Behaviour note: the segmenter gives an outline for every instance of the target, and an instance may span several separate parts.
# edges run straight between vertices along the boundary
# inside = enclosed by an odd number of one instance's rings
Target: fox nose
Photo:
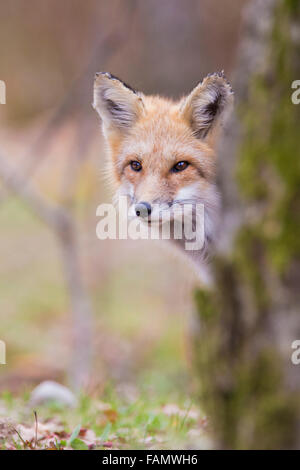
[[[146,218],[150,216],[151,214],[151,205],[147,202],[142,201],[142,202],[139,203],[135,205],[135,212],[138,217]]]

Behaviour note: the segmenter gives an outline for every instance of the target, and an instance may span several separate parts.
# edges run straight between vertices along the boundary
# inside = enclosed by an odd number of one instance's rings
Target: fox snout
[[[137,217],[145,218],[146,220],[151,214],[151,209],[152,211],[151,204],[149,203],[144,201],[138,202],[140,203],[135,204],[135,212]]]

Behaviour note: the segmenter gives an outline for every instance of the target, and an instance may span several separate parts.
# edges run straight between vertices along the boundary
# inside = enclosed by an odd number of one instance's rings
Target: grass
[[[6,427],[0,425],[0,443],[1,449],[27,449],[46,449],[54,446],[58,449],[162,449],[205,448],[209,445],[208,431],[205,418],[191,401],[184,401],[184,397],[174,395],[174,401],[169,401],[171,397],[169,393],[165,396],[145,392],[137,397],[133,392],[124,394],[120,389],[118,393],[110,385],[99,398],[86,395],[80,396],[77,408],[73,409],[67,409],[57,404],[53,403],[36,408],[37,418],[37,424],[35,420],[34,411],[28,404],[28,392],[17,398],[8,392],[3,392],[0,399],[1,411],[6,410],[6,415],[11,417],[7,422]]]
[[[30,393],[38,382],[49,379],[65,382],[72,346],[70,335],[72,319],[55,238],[44,225],[33,216],[24,205],[12,197],[0,208],[1,241],[0,292],[1,338],[7,344],[7,364],[0,367],[0,445],[2,449],[47,448],[146,449],[205,448],[210,445],[205,416],[197,407],[191,388],[192,380],[188,373],[185,338],[186,320],[184,313],[191,310],[191,304],[185,300],[189,287],[188,278],[178,260],[172,260],[164,253],[141,243],[95,240],[96,218],[83,221],[84,233],[81,233],[81,241],[84,275],[93,306],[93,345],[94,359],[91,376],[94,381],[90,390],[79,398],[76,409],[66,409],[54,403],[33,409],[29,404]],[[37,413],[38,426],[36,430],[34,409]]]

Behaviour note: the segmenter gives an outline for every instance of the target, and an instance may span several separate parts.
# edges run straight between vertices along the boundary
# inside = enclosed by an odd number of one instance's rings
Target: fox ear
[[[190,124],[197,138],[207,138],[213,130],[215,130],[222,121],[226,112],[231,106],[233,102],[233,92],[230,85],[225,78],[222,71],[222,73],[215,73],[207,76],[202,82],[197,85],[187,97],[183,99],[180,110],[181,114]]]
[[[94,84],[94,95],[93,106],[100,116],[103,122],[103,129],[105,133],[111,131],[118,131],[125,132],[130,128],[143,112],[144,107],[141,95],[116,77],[108,73],[101,72],[96,74]]]

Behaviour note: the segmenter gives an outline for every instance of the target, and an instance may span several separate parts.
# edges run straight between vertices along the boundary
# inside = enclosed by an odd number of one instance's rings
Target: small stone
[[[64,406],[73,408],[77,406],[77,400],[75,396],[71,390],[64,386],[56,382],[52,381],[45,381],[40,384],[32,391],[29,402],[31,406],[34,406],[42,404],[46,404],[50,402],[54,402]]]

